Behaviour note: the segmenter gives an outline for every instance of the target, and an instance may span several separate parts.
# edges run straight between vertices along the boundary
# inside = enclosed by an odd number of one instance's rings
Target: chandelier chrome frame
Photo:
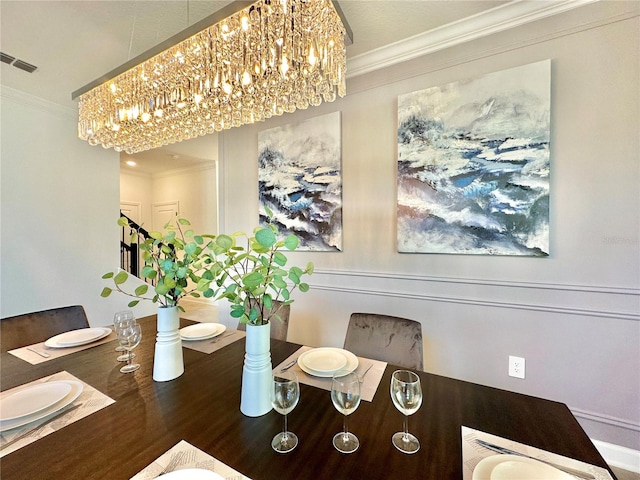
[[[92,145],[99,145],[131,154],[234,127],[264,120],[273,116],[333,101],[346,94],[346,44],[351,43],[351,32],[338,5],[330,0],[259,0],[250,4],[241,1],[233,3],[73,93],[71,98],[79,100],[78,136]]]

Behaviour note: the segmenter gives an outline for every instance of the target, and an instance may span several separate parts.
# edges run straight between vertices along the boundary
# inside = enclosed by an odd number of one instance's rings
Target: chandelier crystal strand
[[[330,0],[261,0],[192,36],[80,96],[78,129],[79,137],[91,144],[126,152],[131,154],[246,124],[262,121],[273,116],[333,101],[346,93],[345,29]]]

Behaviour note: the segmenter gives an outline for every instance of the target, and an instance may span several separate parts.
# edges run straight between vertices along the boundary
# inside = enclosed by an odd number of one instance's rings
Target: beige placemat
[[[182,340],[182,345],[183,347],[199,351],[208,354],[212,353],[232,343],[245,337],[247,333],[237,330],[226,330],[224,333],[211,339],[195,341],[188,341]]]
[[[361,399],[370,402],[373,400],[387,365],[386,362],[358,357],[359,364],[355,372],[360,376],[364,375],[363,381],[361,387]],[[332,379],[312,376],[303,371],[296,362],[288,370],[296,372],[299,382],[329,391],[331,391]],[[273,369],[274,374],[278,372],[295,360],[303,353],[313,348],[304,345]]]
[[[227,480],[250,480],[250,479],[213,457],[183,440],[177,444],[133,477],[131,480],[144,480],[156,478],[162,474],[173,471],[191,468],[198,468],[212,471],[222,476]]]
[[[68,425],[116,402],[115,401],[66,371],[58,373],[0,393],[0,399],[28,386],[55,380],[74,380],[83,384],[83,390],[76,400],[62,410],[36,421],[23,426],[0,433],[0,457],[12,452]],[[58,415],[61,412],[67,412]]]
[[[116,334],[112,331],[109,335],[97,341],[87,344],[74,347],[58,348],[48,348],[43,342],[8,351],[11,354],[33,365],[41,363],[61,357],[110,342],[116,339]]]
[[[475,440],[482,440],[529,456],[538,459],[551,462],[587,473],[593,475],[596,480],[612,480],[612,477],[606,469],[520,443],[464,426],[461,427],[462,443],[463,480],[472,480],[474,470],[480,461],[487,457],[500,454],[492,451],[478,444]]]

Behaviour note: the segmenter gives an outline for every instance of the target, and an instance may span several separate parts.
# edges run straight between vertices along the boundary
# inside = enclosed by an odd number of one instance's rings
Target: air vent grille
[[[33,65],[18,59],[13,64],[13,66],[29,73],[31,73],[37,69],[37,67]]]
[[[15,59],[15,57],[9,55],[2,52],[0,52],[0,60],[4,63],[11,64]]]
[[[15,67],[27,72],[30,73],[34,72],[38,67],[16,58],[3,52],[0,52],[0,60],[5,63],[15,66]]]

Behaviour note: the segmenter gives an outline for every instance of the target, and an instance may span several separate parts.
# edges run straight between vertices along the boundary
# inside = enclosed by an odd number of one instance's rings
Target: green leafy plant
[[[216,263],[210,270],[217,276],[216,284],[221,292],[217,298],[226,298],[231,304],[230,317],[238,318],[241,322],[256,325],[266,324],[273,318],[280,319],[278,313],[279,308],[273,308],[277,301],[280,306],[291,304],[294,300],[290,297],[296,289],[303,293],[309,290],[309,285],[303,281],[303,276],[313,274],[314,265],[310,261],[304,269],[295,266],[287,267],[288,259],[282,250],[293,251],[299,246],[299,239],[294,234],[278,240],[278,228],[270,221],[266,227],[255,227],[252,237],[240,231],[231,235],[220,234],[209,246],[211,253],[211,261]],[[212,281],[204,279],[200,281],[199,289],[209,289]],[[269,220],[274,215],[267,210]]]
[[[147,300],[166,306],[177,306],[180,310],[185,311],[178,303],[184,296],[201,297],[212,297],[217,293],[208,286],[217,276],[207,249],[215,237],[211,235],[195,235],[192,229],[182,230],[192,224],[187,220],[180,217],[164,226],[165,232],[151,231],[146,238],[138,229],[134,228],[124,216],[118,220],[118,225],[132,228],[131,243],[138,243],[144,263],[141,273],[142,278],[154,283],[154,286],[147,283],[140,285],[132,291],[125,290],[125,284],[130,276],[126,271],[108,272],[101,278],[113,281],[113,287],[104,287],[101,293],[101,297],[108,297],[114,290],[134,298],[127,306],[132,307],[136,306],[140,300]],[[199,288],[206,284],[206,288]]]

